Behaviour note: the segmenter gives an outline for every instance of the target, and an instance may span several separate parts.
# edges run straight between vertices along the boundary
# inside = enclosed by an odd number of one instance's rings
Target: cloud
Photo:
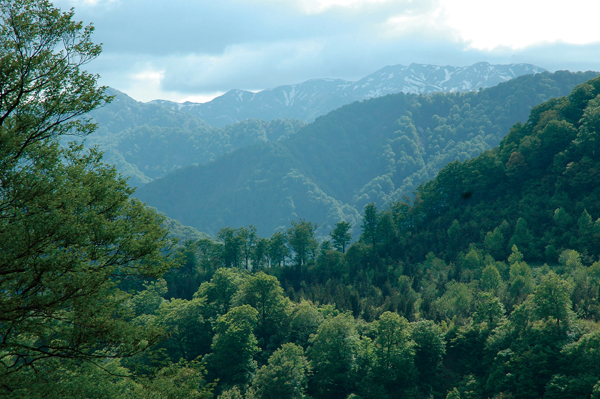
[[[597,28],[597,17],[600,13],[600,2],[585,0],[569,0],[568,5],[562,2],[549,2],[545,0],[504,0],[500,2],[493,2],[477,0],[441,0],[441,5],[447,15],[447,22],[448,26],[458,31],[464,40],[470,42],[470,46],[477,49],[488,50],[503,46],[515,49],[522,49],[535,44],[565,43],[581,45],[600,42],[600,32]]]
[[[208,1],[184,0],[173,1],[121,0],[110,2],[102,0],[95,4],[71,0],[62,0],[58,2],[76,6],[76,17],[88,21],[92,21],[96,27],[95,40],[104,43],[104,51],[109,52],[144,55],[201,54],[217,54],[225,52],[229,46],[250,43],[268,43],[273,41],[309,38],[352,29],[345,21],[335,20],[319,15],[300,17],[291,7],[232,0]]]
[[[546,4],[540,10],[532,8],[527,4],[539,5],[537,0],[526,1],[506,0],[502,2],[459,0],[231,0],[208,1],[187,0],[57,0],[56,4],[63,8],[76,7],[76,17],[96,26],[94,41],[103,43],[103,54],[89,68],[102,76],[101,82],[126,92],[138,100],[206,98],[233,89],[257,90],[319,78],[329,77],[356,80],[387,65],[418,63],[446,65],[468,65],[481,61],[495,63],[528,62],[549,69],[600,69],[597,44],[591,43],[600,35],[589,21],[594,14],[579,11],[579,21],[566,10],[562,21],[556,21],[561,12],[557,7]],[[583,22],[579,30],[568,30],[568,21]],[[584,0],[571,0],[580,6]],[[584,43],[570,46],[567,42]]]

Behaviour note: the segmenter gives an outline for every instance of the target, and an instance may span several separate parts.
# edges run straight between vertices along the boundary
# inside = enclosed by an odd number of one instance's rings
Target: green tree
[[[234,297],[241,287],[247,277],[245,272],[235,269],[221,268],[216,271],[212,279],[208,282],[203,283],[193,297],[206,301],[207,316],[215,320],[219,316],[226,314],[233,306],[233,301]]]
[[[480,292],[479,294],[475,312],[473,316],[473,321],[476,323],[481,323],[485,322],[490,330],[496,327],[500,322],[504,321],[505,311],[504,306],[496,296],[489,292]]]
[[[419,373],[421,388],[427,390],[436,385],[436,376],[439,370],[445,351],[445,343],[441,329],[432,321],[426,320],[413,323],[412,338],[415,343],[415,365]]]
[[[268,361],[268,365],[263,366],[257,373],[254,379],[253,387],[256,397],[266,399],[280,399],[284,398],[297,399],[305,398],[304,392],[307,386],[309,367],[302,348],[292,343],[287,343],[272,354]]]
[[[295,305],[291,315],[290,326],[290,340],[306,349],[308,347],[310,337],[316,334],[319,326],[324,320],[324,316],[313,303],[306,301],[302,301]]]
[[[529,229],[526,220],[523,218],[518,218],[514,233],[509,242],[509,248],[516,246],[528,257],[535,257],[533,246],[534,242],[534,238]]]
[[[256,231],[256,227],[251,225],[247,228],[243,227],[237,230],[237,235],[241,243],[242,249],[242,253],[246,270],[250,270],[250,262],[256,246],[258,238]]]
[[[345,249],[348,244],[352,239],[352,237],[349,231],[351,227],[351,224],[345,221],[337,222],[334,229],[330,234],[333,242],[333,246],[340,252],[345,253]]]
[[[135,316],[145,315],[153,315],[158,310],[165,300],[163,297],[167,290],[165,281],[161,279],[143,285],[145,289],[137,292],[129,298],[127,305],[133,310]]]
[[[584,209],[581,216],[578,221],[579,233],[579,242],[580,248],[588,250],[592,249],[595,242],[593,235],[593,228],[594,224],[592,219],[589,213]]]
[[[507,302],[512,306],[522,303],[534,290],[533,273],[530,267],[525,262],[521,261],[522,255],[518,250],[516,246],[513,246],[513,252],[509,258],[509,262],[511,263],[510,270],[510,275]]]
[[[556,331],[558,334],[562,329],[566,329],[569,324],[568,322],[571,311],[570,288],[570,284],[566,281],[562,279],[553,272],[548,273],[536,288],[535,293],[533,297],[534,309],[535,314],[541,319],[555,323]]]
[[[446,292],[432,304],[439,321],[446,320],[452,320],[459,324],[465,324],[471,313],[473,305],[473,293],[470,287],[463,283],[459,283],[455,281],[450,281],[446,286]]]
[[[377,238],[378,212],[376,205],[373,203],[366,205],[364,209],[363,221],[362,226],[362,230],[365,241],[372,245],[374,252]]]
[[[44,362],[61,359],[53,368],[68,364],[68,359],[89,360],[127,356],[143,350],[158,340],[161,331],[132,325],[126,306],[127,294],[119,289],[118,280],[127,281],[143,277],[158,278],[173,265],[160,252],[172,246],[160,224],[163,218],[129,197],[133,191],[114,169],[102,163],[100,154],[95,150],[85,153],[81,146],[72,144],[65,148],[59,145],[59,140],[66,135],[84,136],[94,131],[95,125],[83,116],[109,99],[103,94],[104,88],[96,86],[96,76],[83,71],[82,67],[100,54],[100,47],[91,42],[92,27],[73,21],[73,11],[63,13],[44,0],[0,0],[0,337],[0,379],[3,389],[11,390],[8,374],[45,369]]]
[[[256,333],[258,340],[259,346],[264,349],[271,346],[271,351],[277,347],[284,338],[288,330],[288,318],[287,309],[289,300],[283,296],[283,291],[276,277],[267,275],[263,271],[259,273],[249,276],[241,287],[235,299],[236,304],[246,304],[251,306],[258,311],[258,315]]]
[[[462,274],[461,279],[464,281],[470,281],[480,274],[482,269],[484,265],[484,256],[482,251],[478,250],[475,245],[471,245],[468,252],[463,256],[459,256],[459,260],[457,261],[461,263],[461,268]]]
[[[559,207],[561,208],[557,208],[554,212],[553,219],[559,227],[565,230],[567,230],[572,222],[572,220],[571,216],[567,213],[563,207]]]
[[[307,222],[302,219],[298,222],[292,221],[290,229],[288,229],[287,234],[288,243],[294,253],[294,258],[298,267],[304,266],[308,260],[314,256],[319,244],[315,237],[315,233],[317,226],[310,222]]]
[[[249,305],[243,305],[232,309],[226,314],[217,319],[214,329],[215,333],[212,345],[212,353],[204,359],[213,378],[219,379],[221,389],[237,385],[244,385],[250,382],[252,375],[256,369],[256,362],[252,359],[259,350],[254,332],[256,325],[258,312]]]
[[[275,232],[269,240],[269,245],[268,250],[271,266],[276,265],[280,267],[285,264],[285,259],[289,254],[289,250],[287,246],[287,237],[284,233],[280,232]]]
[[[498,293],[503,291],[504,283],[496,266],[492,264],[488,264],[483,270],[481,280],[481,289],[488,292],[492,292],[497,295]]]
[[[494,259],[499,260],[505,258],[506,248],[505,250],[506,245],[504,236],[500,228],[496,227],[492,232],[488,232],[484,240],[485,247],[494,258]]]
[[[266,265],[268,266],[268,254],[269,240],[264,238],[259,238],[256,242],[256,244],[253,249],[251,254],[252,270],[260,269]]]
[[[312,377],[313,396],[317,398],[325,398],[344,399],[352,390],[354,385],[352,377],[359,341],[354,319],[350,314],[344,313],[325,321],[319,326],[317,334],[312,338],[312,344],[307,353],[314,373]]]
[[[209,240],[200,240],[196,242],[189,240],[182,246],[176,249],[174,258],[181,266],[174,270],[169,271],[165,276],[168,288],[168,291],[164,297],[170,298],[174,297],[178,298],[191,299],[201,284],[204,273],[200,273],[200,263],[202,262],[206,266],[204,259],[199,250],[200,245],[205,246],[204,243],[200,244],[200,241],[211,241]],[[206,272],[206,270],[201,271]]]
[[[238,230],[228,227],[220,229],[217,235],[217,239],[223,243],[221,257],[223,262],[223,266],[230,267],[240,268],[242,264],[243,254],[246,241],[246,236],[240,235]]]
[[[163,303],[156,313],[156,323],[161,326],[165,327],[169,333],[168,337],[160,345],[166,348],[170,358],[174,361],[178,361],[182,358],[189,361],[196,359],[199,356],[207,354],[210,350],[210,343],[212,339],[212,327],[209,320],[204,319],[205,307],[204,301],[198,298],[189,301],[182,299],[173,299]]]
[[[414,364],[414,358],[415,354],[414,343],[411,339],[411,326],[404,317],[399,316],[397,313],[385,312],[374,325],[377,335],[374,341],[375,347],[375,366],[373,371],[375,375],[375,381],[384,386],[387,392],[394,395],[406,390],[412,385],[412,380],[416,375],[416,370]]]
[[[454,257],[464,245],[465,237],[461,224],[456,218],[451,224],[447,230],[448,240],[448,244],[447,253],[452,257]],[[460,278],[460,270],[457,269],[456,278]]]
[[[461,399],[461,397],[459,391],[458,392],[457,388],[453,388],[452,391],[449,391],[446,397],[446,399]]]

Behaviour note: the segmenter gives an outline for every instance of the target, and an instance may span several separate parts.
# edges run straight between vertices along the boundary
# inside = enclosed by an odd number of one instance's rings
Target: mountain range
[[[542,69],[529,64],[497,65],[481,63],[466,67],[436,66],[428,65],[392,66],[386,67],[356,82],[327,79],[315,79],[296,85],[284,86],[256,93],[234,90],[206,104],[185,103],[181,104],[158,100],[147,103],[139,102],[110,87],[107,92],[114,97],[112,102],[89,114],[98,125],[98,131],[87,139],[87,146],[97,145],[104,151],[107,162],[114,164],[123,175],[129,177],[131,186],[141,186],[182,167],[204,164],[238,148],[257,143],[278,140],[294,134],[309,121],[351,102],[399,92],[411,93],[454,92],[479,89],[493,85],[520,75],[539,73]]]
[[[435,92],[466,92],[494,86],[519,76],[544,72],[543,68],[528,64],[490,65],[485,61],[464,67],[440,66],[419,64],[387,66],[355,82],[338,79],[313,79],[297,84],[280,86],[255,93],[242,90],[232,90],[206,103],[178,103],[162,100],[155,100],[150,103],[162,105],[197,116],[213,126],[224,126],[247,119],[259,119],[269,121],[275,119],[298,119],[310,122],[316,118],[349,103],[396,93],[425,94]]]
[[[213,127],[196,116],[156,104],[150,104],[137,101],[117,90],[110,88],[106,92],[113,97],[112,101],[89,114],[98,125],[97,131],[86,138],[85,144],[90,147],[97,146],[104,152],[104,159],[109,163],[114,165],[121,174],[129,178],[129,185],[140,186],[182,167],[207,163],[222,155],[241,147],[260,142],[275,141],[296,133],[306,123],[299,120],[273,120],[268,122],[260,120],[247,120],[224,127]]]
[[[400,93],[349,104],[318,118],[292,135],[279,141],[258,143],[240,148],[205,164],[179,169],[140,188],[136,193],[137,197],[183,223],[210,234],[216,234],[220,228],[255,225],[260,235],[267,236],[286,227],[294,220],[303,219],[319,224],[317,234],[322,238],[327,236],[337,222],[345,220],[353,225],[355,237],[360,231],[363,207],[370,203],[385,206],[406,196],[410,197],[420,184],[435,177],[438,171],[453,160],[465,161],[499,144],[515,123],[527,120],[530,110],[542,102],[568,94],[574,87],[596,76],[596,72],[576,73],[561,71],[552,74],[547,72],[519,77],[491,88],[463,93],[404,94]]]

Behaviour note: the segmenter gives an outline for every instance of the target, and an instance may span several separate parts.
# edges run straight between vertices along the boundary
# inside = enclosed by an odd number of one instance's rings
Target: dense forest
[[[70,135],[89,136],[97,127],[86,115],[112,99],[82,67],[100,54],[100,47],[91,41],[92,27],[73,21],[74,11],[61,12],[45,0],[0,0],[0,331],[0,396],[12,399],[94,398],[221,399],[287,398],[546,399],[600,399],[600,167],[600,77],[576,86],[568,96],[550,99],[528,110],[529,117],[507,129],[499,145],[474,157],[449,163],[431,180],[418,184],[414,197],[362,203],[360,222],[337,221],[321,241],[314,221],[297,218],[265,238],[254,225],[219,228],[213,239],[164,216],[132,197],[134,191],[97,149],[88,150],[76,142],[66,145],[63,140]],[[398,96],[381,100],[388,101],[442,100],[449,97]],[[379,120],[378,108],[369,102],[373,120]],[[409,124],[410,115],[402,115],[396,125]],[[458,115],[452,126],[462,126]]]
[[[213,235],[223,226],[240,227],[251,224],[257,227],[259,233],[267,236],[288,226],[292,220],[303,218],[318,224],[317,235],[324,238],[338,221],[345,220],[353,225],[353,234],[358,235],[362,209],[369,202],[381,207],[402,199],[404,195],[411,197],[420,183],[433,178],[442,167],[451,161],[469,159],[499,144],[514,123],[526,120],[532,107],[551,98],[566,95],[577,85],[597,75],[593,73],[573,73],[566,71],[523,76],[492,88],[470,93],[440,93],[416,96],[402,93],[350,104],[319,118],[287,139],[244,147],[205,165],[184,168],[140,188],[136,193],[137,197],[183,223]]]
[[[216,390],[224,398],[284,397],[345,398],[419,397],[466,398],[600,398],[599,340],[600,302],[600,239],[597,176],[600,154],[595,156],[600,119],[600,78],[577,87],[568,97],[557,98],[533,108],[527,123],[515,125],[499,146],[467,162],[455,162],[445,167],[435,179],[420,186],[413,203],[395,202],[380,211],[373,203],[366,206],[359,240],[350,246],[349,223],[338,222],[327,241],[317,242],[314,224],[302,220],[267,239],[257,237],[255,228],[221,228],[216,241],[206,239],[188,243],[177,252],[184,265],[137,295],[156,298],[154,311],[138,316],[151,325],[171,316],[174,307],[194,306],[198,316],[195,327],[189,328],[190,319],[176,322],[177,335],[160,344],[173,359],[203,357],[209,381],[219,380]]]

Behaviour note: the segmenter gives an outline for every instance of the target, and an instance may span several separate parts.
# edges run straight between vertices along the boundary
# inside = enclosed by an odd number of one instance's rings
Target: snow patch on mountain
[[[257,119],[270,120],[284,118],[302,119],[308,122],[348,103],[401,92],[416,94],[439,92],[471,91],[493,86],[525,74],[534,74],[544,72],[543,68],[528,64],[492,65],[482,62],[466,67],[440,66],[420,64],[386,66],[380,70],[355,82],[338,79],[312,79],[301,83],[268,89],[255,93],[242,90],[232,90],[206,103],[178,103],[162,100],[150,101],[199,116],[213,126],[221,126],[247,119]]]

